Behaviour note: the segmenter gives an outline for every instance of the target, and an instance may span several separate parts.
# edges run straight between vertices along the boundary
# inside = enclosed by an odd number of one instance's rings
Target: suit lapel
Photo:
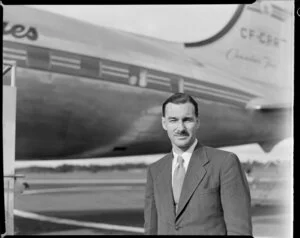
[[[175,218],[175,212],[173,196],[172,191],[172,181],[171,183],[172,177],[172,161],[173,157],[172,153],[169,153],[166,158],[166,162],[163,168],[160,172],[160,174],[157,179],[157,185],[158,193],[161,198],[165,208],[164,211],[169,214],[166,215],[169,217],[170,221],[174,222]]]
[[[178,211],[176,215],[176,219],[177,219],[185,206],[201,181],[206,173],[204,166],[208,161],[207,157],[202,145],[198,143],[194,151],[190,160],[183,184],[181,193],[178,206]]]

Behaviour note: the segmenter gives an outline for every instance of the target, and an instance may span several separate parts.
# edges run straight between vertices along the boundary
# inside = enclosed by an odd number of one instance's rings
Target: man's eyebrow
[[[168,117],[166,118],[168,119],[178,119],[175,117],[170,116]]]
[[[186,116],[182,119],[189,119],[193,118],[193,116]]]

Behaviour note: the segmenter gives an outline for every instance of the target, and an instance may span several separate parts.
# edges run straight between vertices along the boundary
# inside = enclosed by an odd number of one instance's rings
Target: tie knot
[[[177,159],[177,163],[182,166],[184,161],[184,159],[180,156],[178,156]]]

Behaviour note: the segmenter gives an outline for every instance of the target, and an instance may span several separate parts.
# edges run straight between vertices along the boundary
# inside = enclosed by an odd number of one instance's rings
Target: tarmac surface
[[[143,211],[144,201],[144,190],[143,179],[144,175],[137,173],[131,176],[126,174],[119,173],[114,176],[102,173],[101,176],[95,179],[95,175],[89,177],[77,175],[72,178],[59,179],[59,175],[55,178],[43,177],[37,175],[29,177],[26,182],[30,185],[24,190],[15,194],[15,214],[14,218],[16,235],[122,235],[141,235],[144,223]],[[269,191],[264,190],[262,191],[252,189],[251,194],[255,195],[252,200],[252,213],[253,231],[254,237],[291,237],[291,229],[292,219],[290,205],[268,197],[266,198],[265,194],[274,194],[281,195],[287,191],[281,186],[277,188],[273,185],[268,184],[267,187],[273,189]],[[256,183],[255,188],[260,187]]]

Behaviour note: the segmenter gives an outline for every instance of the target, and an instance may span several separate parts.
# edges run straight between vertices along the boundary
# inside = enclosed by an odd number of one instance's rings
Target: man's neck
[[[192,143],[188,146],[184,148],[180,148],[173,144],[173,146],[172,144],[173,150],[176,154],[181,155],[188,150],[189,150],[190,147],[191,149],[191,145],[192,147],[196,140],[195,138]]]

